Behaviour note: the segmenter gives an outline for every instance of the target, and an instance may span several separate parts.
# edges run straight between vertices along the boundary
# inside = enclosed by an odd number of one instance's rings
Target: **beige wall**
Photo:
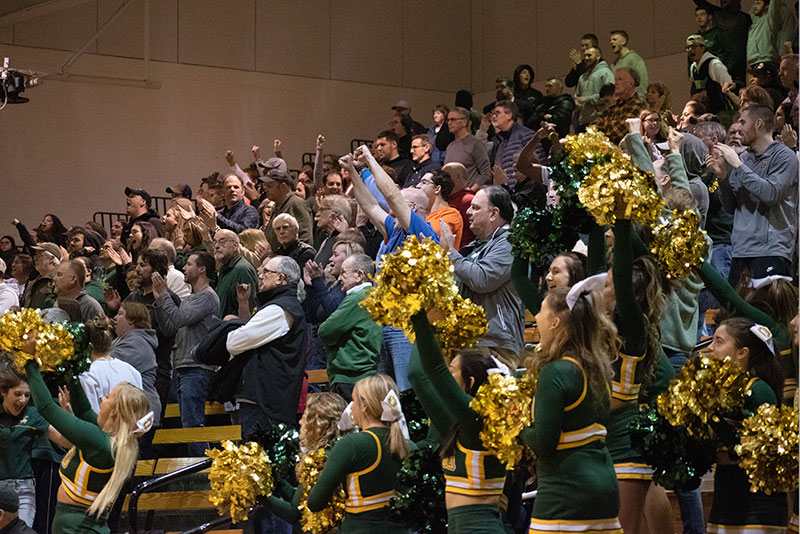
[[[518,0],[502,3],[480,0],[425,1],[357,0],[150,0],[151,78],[161,83],[159,90],[50,80],[26,93],[32,102],[0,110],[0,214],[35,225],[45,212],[56,212],[69,224],[84,222],[97,210],[124,211],[124,185],[144,186],[153,194],[163,194],[165,184],[188,180],[194,187],[202,176],[224,168],[224,151],[229,147],[245,162],[251,144],[260,144],[268,153],[274,137],[282,138],[290,167],[299,167],[300,153],[312,150],[315,134],[325,132],[332,152],[345,152],[352,137],[371,137],[387,125],[390,105],[400,97],[412,102],[416,119],[427,124],[431,108],[438,102],[452,103],[454,90],[467,87],[476,93],[476,108],[492,99],[494,77],[510,73],[519,62],[533,65],[540,86],[546,77],[565,75],[569,65],[566,55],[585,31],[597,33],[606,52],[608,31],[623,27],[631,34],[631,47],[646,58],[651,79],[668,82],[678,111],[688,96],[682,40],[694,30],[692,4],[651,0]],[[123,0],[92,0],[77,7],[0,28],[0,57],[11,56],[12,67],[48,72],[57,68],[107,20]],[[74,74],[135,78],[143,76],[143,0],[135,0],[71,69]],[[0,2],[0,16],[41,1]]]

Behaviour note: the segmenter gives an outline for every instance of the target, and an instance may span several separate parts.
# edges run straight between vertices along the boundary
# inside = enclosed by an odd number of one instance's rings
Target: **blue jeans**
[[[702,336],[712,336],[715,330],[715,325],[706,325],[705,320],[705,314],[707,310],[719,308],[720,304],[708,290],[704,289],[699,296],[698,302],[699,308],[697,341],[699,342]],[[731,245],[721,244],[712,246],[711,265],[727,280],[731,266]]]
[[[8,479],[0,481],[0,487],[4,487],[9,488],[17,494],[19,502],[18,514],[20,519],[29,527],[33,526],[36,510],[36,496],[35,483],[33,478],[29,479]]]
[[[205,423],[205,406],[207,399],[208,384],[213,372],[202,368],[179,368],[175,370],[178,383],[178,390],[181,424],[182,428],[202,427]],[[205,450],[209,448],[209,443],[188,443],[188,457],[201,457],[205,456]]]
[[[249,440],[257,430],[265,430],[274,423],[261,409],[258,405],[246,402],[239,402],[239,415],[243,440]],[[292,525],[286,522],[274,515],[270,512],[260,507],[252,515],[250,520],[255,534],[292,534]]]
[[[384,326],[383,331],[381,358],[379,364],[379,372],[393,376],[400,392],[411,389],[411,385],[408,379],[408,369],[412,348],[412,344],[406,337],[402,330],[391,326]],[[389,371],[393,369],[393,374]]]

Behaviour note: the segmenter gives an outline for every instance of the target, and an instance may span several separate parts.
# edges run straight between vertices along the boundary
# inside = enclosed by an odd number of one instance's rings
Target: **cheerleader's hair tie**
[[[587,298],[591,301],[590,293],[593,291],[602,291],[606,281],[607,273],[601,273],[587,278],[577,283],[571,287],[566,297],[566,304],[571,311],[580,296],[586,294]]]
[[[750,331],[760,340],[765,344],[774,357],[776,354],[773,341],[772,334],[769,328],[763,325],[755,324],[750,327]]]

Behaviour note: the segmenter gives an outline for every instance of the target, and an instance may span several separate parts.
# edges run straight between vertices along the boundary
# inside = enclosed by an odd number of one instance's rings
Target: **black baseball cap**
[[[126,187],[124,192],[126,197],[139,196],[143,198],[147,206],[150,207],[151,203],[151,196],[145,190],[141,189],[135,189],[128,187]]]

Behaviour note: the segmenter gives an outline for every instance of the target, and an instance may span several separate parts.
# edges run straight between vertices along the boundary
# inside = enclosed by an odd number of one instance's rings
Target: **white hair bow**
[[[570,288],[566,298],[566,302],[569,309],[572,310],[579,296],[585,292],[597,291],[601,291],[606,283],[607,273],[601,273],[587,278],[577,283]]]
[[[381,421],[391,423],[398,422],[405,438],[409,440],[409,435],[406,421],[402,409],[398,395],[394,390],[390,390],[381,403],[383,410],[381,416]]]
[[[349,431],[355,429],[355,424],[352,416],[352,412],[353,402],[351,401],[347,406],[343,412],[337,425],[338,429],[343,432]]]
[[[506,365],[493,355],[490,356],[496,366],[487,370],[487,375],[496,374],[502,374],[506,376],[510,376],[511,372],[507,365]]]
[[[773,355],[774,357],[776,354],[773,341],[772,334],[769,328],[763,325],[755,324],[750,327],[750,331],[765,344]]]
[[[133,430],[133,434],[137,436],[142,435],[149,431],[152,428],[154,420],[154,413],[151,411],[144,416],[140,419],[137,422],[136,428]]]
[[[764,278],[752,279],[750,281],[749,286],[756,289],[766,286],[770,284],[774,281],[781,280],[785,280],[791,282],[792,278],[788,276],[780,275],[770,275]]]

